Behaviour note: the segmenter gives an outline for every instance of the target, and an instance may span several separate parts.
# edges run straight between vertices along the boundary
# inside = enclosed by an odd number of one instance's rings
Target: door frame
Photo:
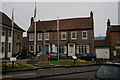
[[[68,56],[75,56],[75,43],[68,43]],[[72,46],[74,47],[69,47]]]

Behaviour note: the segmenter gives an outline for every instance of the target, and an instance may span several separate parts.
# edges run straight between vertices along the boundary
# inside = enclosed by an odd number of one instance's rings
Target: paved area
[[[42,78],[51,76],[55,75],[53,76],[61,75],[70,74],[74,73],[72,74],[77,73],[86,72],[98,70],[99,66],[87,66],[85,67],[74,67],[64,68],[66,67],[56,68],[42,69],[33,70],[27,71],[22,71],[14,72],[10,72],[6,74],[5,74],[1,77],[6,78],[16,78],[14,79],[20,78],[24,78],[22,79],[29,78],[33,78],[38,77]]]

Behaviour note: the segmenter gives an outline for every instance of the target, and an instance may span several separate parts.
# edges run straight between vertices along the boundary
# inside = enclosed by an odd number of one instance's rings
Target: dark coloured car
[[[103,64],[96,73],[95,76],[92,77],[87,80],[120,80],[120,63],[112,62],[106,62],[108,63]]]
[[[94,54],[87,53],[81,56],[79,56],[76,58],[83,60],[91,61],[95,61],[96,59],[96,55]]]
[[[22,52],[19,52],[15,55],[13,56],[16,57],[18,59],[23,59],[27,58],[27,57],[26,53]]]

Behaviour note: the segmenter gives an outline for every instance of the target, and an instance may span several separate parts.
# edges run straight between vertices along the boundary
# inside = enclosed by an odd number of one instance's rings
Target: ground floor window
[[[2,42],[2,55],[3,53],[4,51],[5,53],[5,42]]]
[[[42,52],[42,45],[38,45],[38,52]]]
[[[29,45],[29,51],[32,52],[33,52],[33,45]]]
[[[116,49],[116,55],[119,56],[120,56],[120,49]]]
[[[66,54],[67,52],[67,46],[59,46],[59,53]]]
[[[11,43],[9,43],[8,46],[8,52],[11,52]]]
[[[89,53],[89,45],[77,45],[77,52],[78,54],[82,54]]]

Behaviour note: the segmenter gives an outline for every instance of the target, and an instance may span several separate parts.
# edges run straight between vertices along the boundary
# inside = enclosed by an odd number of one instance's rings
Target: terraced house
[[[24,32],[26,31],[21,28],[15,23],[14,22],[13,36],[13,40],[12,39],[12,21],[5,13],[1,12],[0,13],[0,58],[7,58],[12,57],[13,54],[17,54],[16,53],[21,51],[22,41],[23,32]],[[12,43],[12,41],[13,42],[13,46]]]
[[[58,36],[59,36],[59,52],[61,56],[66,56],[64,57],[72,56],[76,55],[77,56],[88,53],[93,53],[94,55],[94,26],[93,13],[91,10],[89,17],[74,18],[64,19],[60,19],[59,22],[59,35],[58,35],[57,28],[57,20],[53,20],[43,21],[38,20],[36,23],[36,32],[37,40],[36,38],[37,43],[36,48],[37,46],[36,50],[37,52],[41,52],[43,47],[43,39],[42,34],[43,36],[43,31],[45,31],[45,48],[46,52],[57,52],[58,40]],[[31,24],[27,32],[29,43],[28,42],[29,51],[27,52],[33,52],[34,50],[34,27],[33,23],[35,22],[32,16],[31,20]]]

